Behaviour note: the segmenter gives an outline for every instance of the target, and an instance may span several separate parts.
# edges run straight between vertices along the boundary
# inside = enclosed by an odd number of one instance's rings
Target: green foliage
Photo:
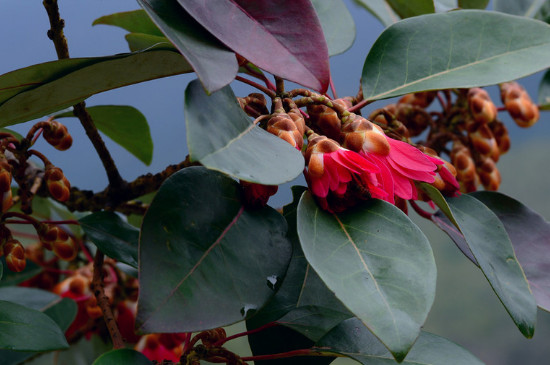
[[[134,350],[130,349],[118,349],[106,353],[97,358],[92,365],[152,365],[152,362],[144,355]]]

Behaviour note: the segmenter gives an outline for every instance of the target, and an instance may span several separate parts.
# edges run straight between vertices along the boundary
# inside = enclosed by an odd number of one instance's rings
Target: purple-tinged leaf
[[[220,0],[208,2],[196,0],[177,0],[188,13],[217,38],[228,47],[262,69],[281,77],[321,92],[327,91],[330,76],[328,51],[322,29],[310,0],[299,0],[280,2],[265,0]]]
[[[180,6],[175,1],[153,0],[138,0],[138,2],[164,34],[183,55],[196,73],[207,92],[214,92],[230,83],[238,72],[238,66],[235,54],[228,49],[209,33]]]

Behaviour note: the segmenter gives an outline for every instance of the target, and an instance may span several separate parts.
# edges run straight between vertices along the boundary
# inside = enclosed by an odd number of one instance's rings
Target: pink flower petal
[[[389,159],[393,160],[396,164],[412,170],[423,171],[434,171],[436,168],[435,164],[426,157],[426,155],[416,148],[407,143],[389,138],[387,138],[391,148],[389,155]]]

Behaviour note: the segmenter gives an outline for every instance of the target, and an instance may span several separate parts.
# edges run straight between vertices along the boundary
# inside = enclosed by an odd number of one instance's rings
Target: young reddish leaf
[[[329,70],[328,51],[322,29],[310,0],[298,0],[283,2],[276,2],[265,0],[221,0],[209,2],[194,0],[177,0],[181,5],[196,20],[224,44],[259,67],[280,77],[293,81],[321,92],[326,92],[329,82]]]

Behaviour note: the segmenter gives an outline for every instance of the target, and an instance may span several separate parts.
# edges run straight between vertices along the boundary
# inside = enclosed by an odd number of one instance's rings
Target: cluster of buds
[[[4,213],[13,205],[11,185],[12,181],[12,168],[5,156],[2,154],[0,157],[0,184],[1,212]]]
[[[25,250],[22,244],[18,240],[14,239],[10,230],[4,225],[0,225],[0,257],[5,256],[7,266],[10,271],[16,272],[20,272],[24,270],[26,266],[26,259]]]
[[[303,136],[305,132],[305,121],[297,107],[291,102],[291,108],[287,113],[283,107],[282,101],[279,97],[274,100],[274,110],[267,123],[267,130],[268,132],[277,136],[290,144],[297,149],[301,150],[303,146]],[[288,101],[292,102],[289,98]]]
[[[43,131],[43,136],[46,141],[55,148],[60,151],[64,151],[70,148],[72,144],[72,138],[67,129],[64,125],[54,120],[48,120],[42,125]]]
[[[70,261],[74,260],[78,253],[78,246],[73,237],[60,227],[55,225],[45,223],[41,223],[36,230],[43,247],[49,251],[53,251],[56,256],[63,260]]]

